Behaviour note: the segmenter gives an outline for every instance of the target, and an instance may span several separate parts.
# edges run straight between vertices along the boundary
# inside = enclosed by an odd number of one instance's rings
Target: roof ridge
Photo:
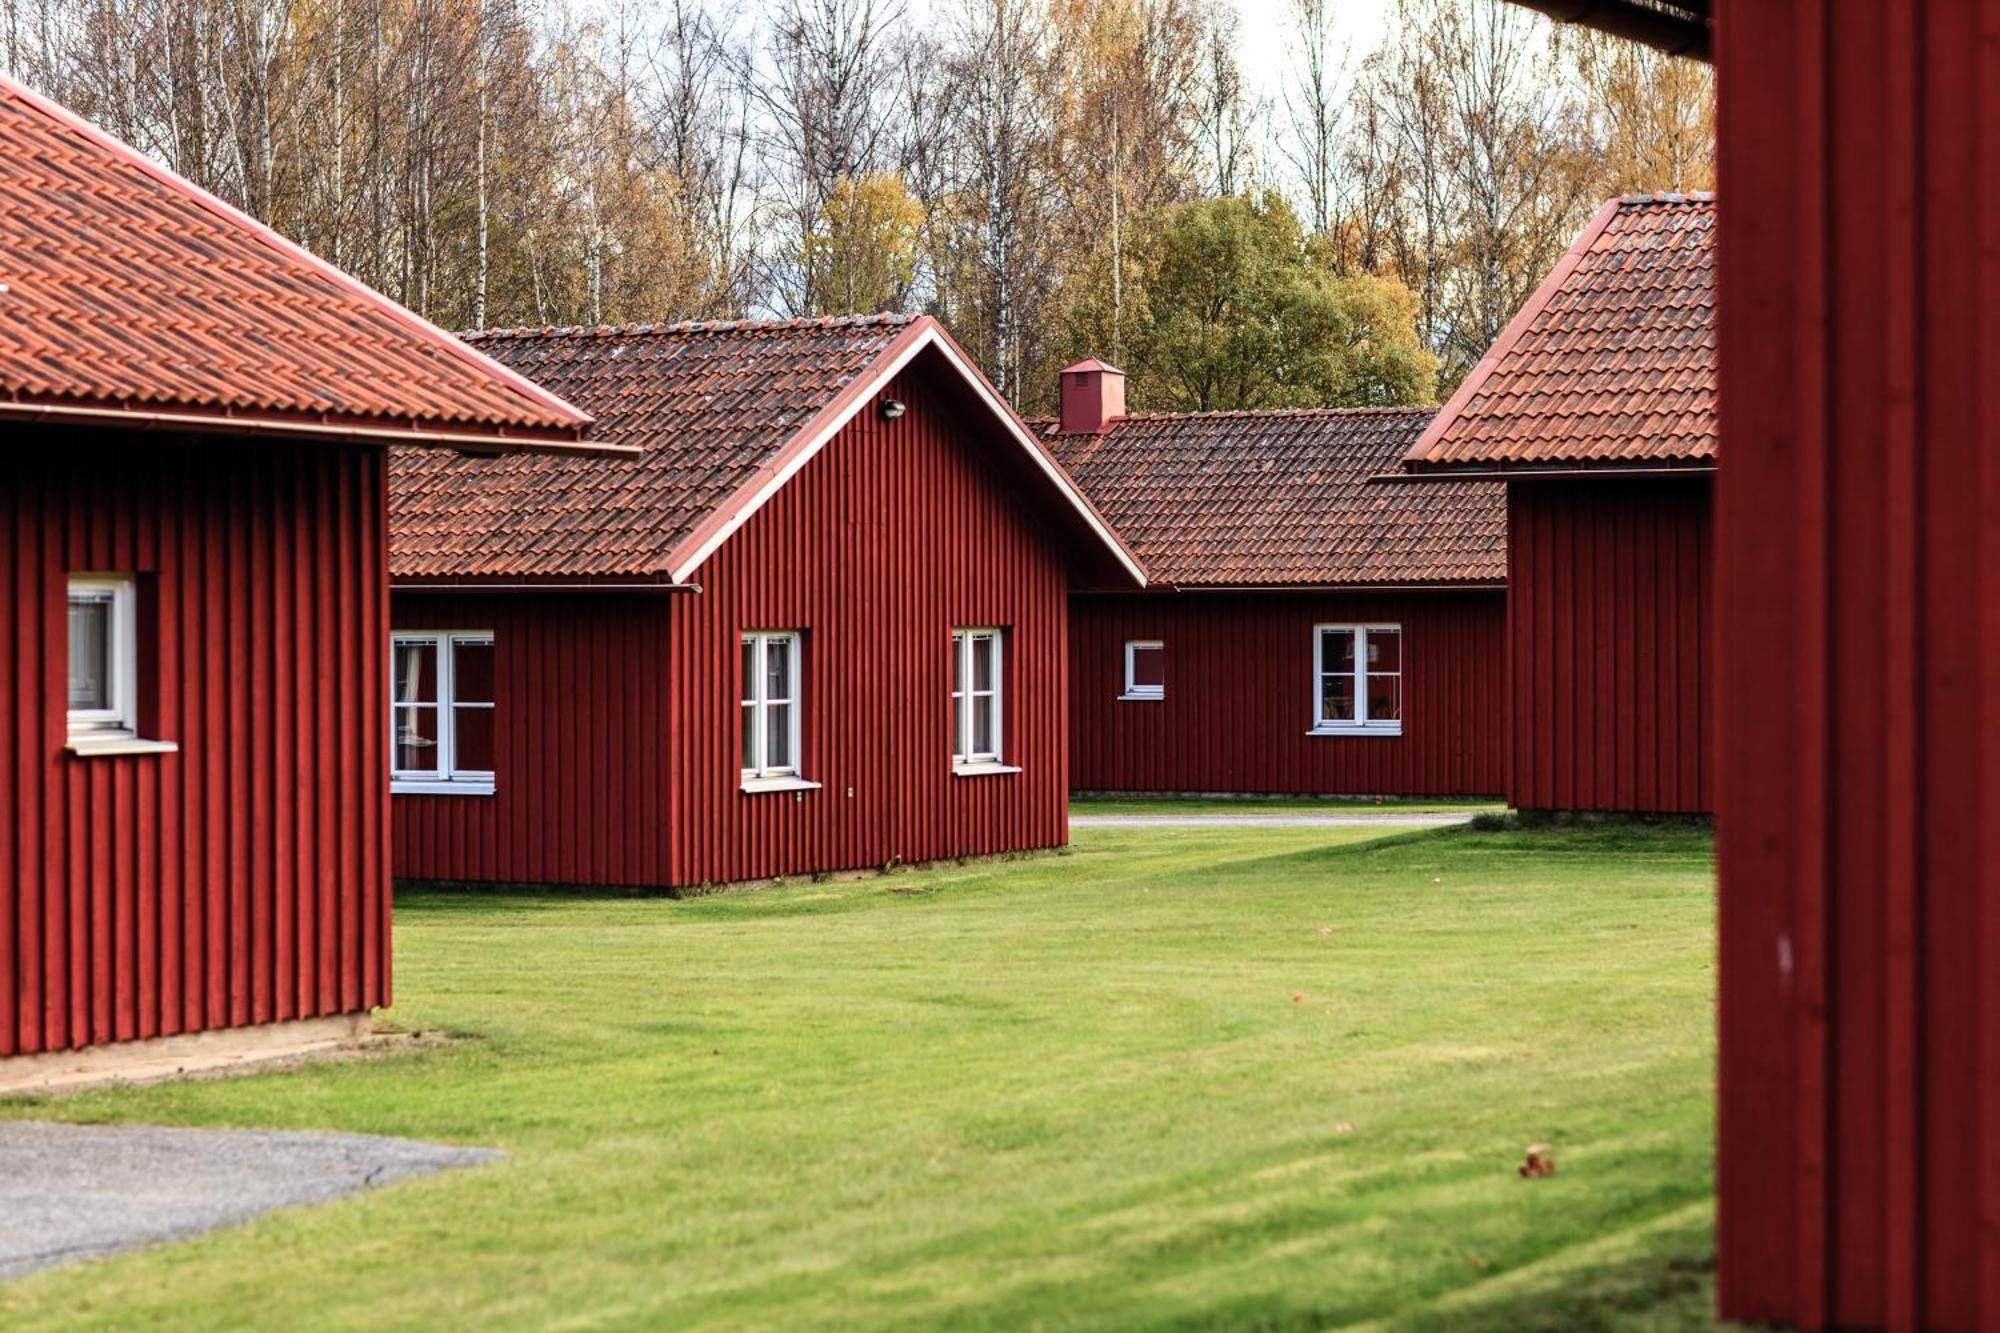
[[[774,332],[816,329],[863,328],[870,327],[889,328],[909,326],[924,317],[920,314],[886,313],[787,318],[774,320],[699,320],[643,322],[612,325],[518,326],[463,330],[457,336],[468,341],[491,339],[549,337],[625,337],[730,332]]]
[[[1274,419],[1320,417],[1342,417],[1434,414],[1438,409],[1437,404],[1417,405],[1270,408],[1266,409],[1233,409],[1202,411],[1154,411],[1127,413],[1113,421],[1245,419]]]
[[[1714,205],[1716,196],[1713,190],[1703,191],[1659,192],[1638,192],[1621,195],[1616,199],[1620,207]]]

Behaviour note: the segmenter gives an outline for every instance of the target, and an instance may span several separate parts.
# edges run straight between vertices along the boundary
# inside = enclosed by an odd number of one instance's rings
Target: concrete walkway
[[[1144,828],[1149,827],[1255,827],[1278,828],[1323,827],[1445,827],[1469,822],[1478,811],[1469,811],[1462,813],[1366,813],[1319,814],[1305,813],[1237,814],[1233,813],[1154,815],[1072,815],[1069,821],[1072,827]]]
[[[0,1280],[195,1235],[245,1221],[275,1209],[320,1203],[360,1190],[415,1176],[496,1160],[501,1153],[374,1136],[304,1132],[0,1122]]]

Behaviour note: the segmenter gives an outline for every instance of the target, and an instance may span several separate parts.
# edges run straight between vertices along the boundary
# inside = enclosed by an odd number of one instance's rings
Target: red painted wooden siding
[[[493,797],[396,796],[396,873],[414,879],[677,887],[1060,845],[1067,839],[1064,671],[1068,575],[1062,556],[1032,510],[976,453],[1016,445],[968,436],[978,413],[924,372],[902,375],[881,394],[907,402],[903,418],[885,422],[870,404],[694,574],[699,594],[395,595],[396,625],[407,628],[494,628],[499,675],[496,793]],[[803,776],[823,786],[803,793],[740,791],[740,633],[750,628],[804,631]],[[950,630],[963,625],[1005,628],[1005,759],[1022,773],[956,778],[950,764]]]
[[[374,448],[258,441],[194,442],[15,426],[0,457],[0,583],[11,608],[0,637],[0,1055],[358,1011],[390,1001],[384,729],[363,723],[385,709],[386,556],[384,451]],[[66,754],[66,578],[72,570],[139,573],[143,730],[182,747],[171,755],[78,758]]]
[[[1955,1329],[2000,1327],[2000,422],[1993,409],[2000,359],[2000,4],[1965,0],[1724,2],[1719,11],[1721,473],[1718,484],[1719,834],[1722,910],[1719,1293],[1725,1315],[1819,1326]]]
[[[1071,756],[1073,786],[1080,791],[1213,792],[1272,794],[1497,795],[1503,790],[1502,738],[1504,594],[1491,592],[1378,594],[1284,593],[1079,594],[1072,599]],[[1341,622],[1400,622],[1404,633],[1406,718],[1401,737],[1309,737],[1313,714],[1313,626]],[[1165,646],[1166,692],[1160,701],[1121,701],[1126,640],[1160,640]]]
[[[887,422],[871,403],[693,576],[705,591],[675,604],[670,705],[675,752],[672,865],[676,883],[715,882],[1061,845],[1068,839],[1064,678],[1068,573],[1053,537],[1030,506],[976,454],[1017,445],[967,434],[981,418],[962,392],[941,388],[942,377],[914,370],[897,377],[879,396],[905,400],[906,416]],[[805,629],[804,776],[824,786],[801,795],[739,792],[738,637],[746,629]],[[956,778],[950,763],[950,632],[955,625],[1005,628],[1004,760],[1022,773]]]
[[[392,624],[398,630],[490,630],[494,633],[496,785],[492,796],[396,794],[393,803],[393,866],[398,877],[421,880],[639,886],[667,884],[668,734],[661,683],[666,677],[669,594],[655,593],[442,595],[396,592],[391,599]]]
[[[1523,809],[1711,813],[1713,674],[1711,643],[1713,576],[1710,481],[1704,478],[1515,482],[1509,489],[1509,735],[1506,789],[1510,805]]]

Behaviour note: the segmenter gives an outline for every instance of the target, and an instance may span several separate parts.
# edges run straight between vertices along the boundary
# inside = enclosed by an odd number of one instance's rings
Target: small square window
[[[1127,641],[1124,646],[1124,688],[1120,698],[1124,700],[1139,701],[1164,699],[1165,690],[1164,644],[1159,641]]]

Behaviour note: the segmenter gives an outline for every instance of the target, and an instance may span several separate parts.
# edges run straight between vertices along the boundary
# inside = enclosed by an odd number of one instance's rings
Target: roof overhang
[[[296,438],[323,441],[361,441],[390,445],[445,447],[478,454],[525,452],[611,457],[636,455],[642,451],[632,446],[592,443],[570,430],[541,431],[525,427],[463,427],[409,424],[365,418],[347,419],[234,409],[220,412],[156,403],[102,404],[26,399],[0,399],[0,422],[59,422],[129,430]]]
[[[1563,22],[1574,23],[1640,43],[1665,52],[1707,62],[1712,61],[1714,0],[1513,0],[1517,4]]]
[[[1020,449],[1033,470],[1047,481],[1094,539],[1138,588],[1147,586],[1148,577],[1142,565],[1059,464],[935,319],[926,316],[912,322],[870,365],[806,423],[783,448],[725,502],[698,524],[669,555],[667,572],[674,584],[686,583],[697,569],[839,433],[891,379],[923,351],[935,349],[984,405],[1005,434]]]
[[[593,418],[560,397],[466,343],[242,211],[143,154],[62,105],[0,73],[0,95],[14,97],[228,225],[252,235],[269,248],[369,304],[421,342],[516,392],[549,416],[548,425],[431,421],[413,416],[394,422],[323,424],[313,418],[273,411],[255,414],[205,408],[177,409],[168,404],[78,403],[56,399],[42,404],[21,396],[0,405],[0,414],[40,408],[36,419],[78,419],[79,413],[96,412],[129,426],[173,426],[184,429],[221,430],[231,425],[259,434],[345,435],[419,446],[482,447],[500,452],[537,451],[617,455],[631,450],[587,443],[583,438]]]
[[[1585,480],[1608,480],[1621,478],[1711,475],[1718,470],[1714,459],[1699,460],[1628,463],[1602,461],[1583,464],[1523,464],[1518,466],[1486,465],[1453,466],[1379,474],[1368,478],[1370,484],[1426,482],[1510,481],[1556,479]]]

